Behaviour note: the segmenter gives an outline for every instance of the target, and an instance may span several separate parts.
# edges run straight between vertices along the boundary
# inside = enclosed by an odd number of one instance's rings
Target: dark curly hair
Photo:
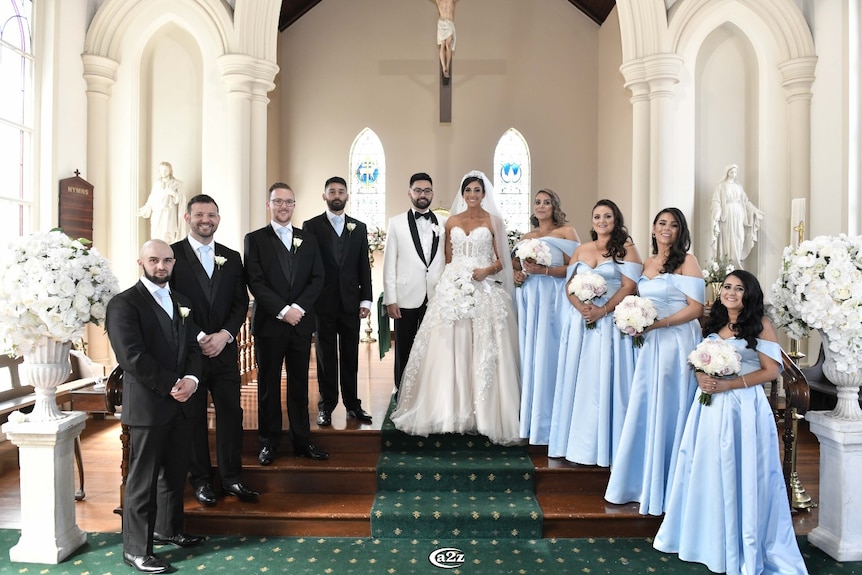
[[[602,206],[608,207],[612,212],[614,219],[614,227],[607,245],[607,253],[601,255],[604,257],[611,257],[616,263],[620,263],[625,257],[627,253],[625,245],[630,239],[629,233],[624,223],[624,218],[622,212],[614,202],[608,199],[602,199],[597,202],[592,209],[590,213],[594,212],[597,207]],[[598,235],[591,226],[590,232],[590,236],[594,242],[598,239]]]
[[[550,198],[553,209],[552,218],[553,223],[557,226],[560,226],[568,221],[565,212],[562,211],[561,206],[561,201],[557,193],[550,189],[545,188],[539,190],[534,197],[534,202],[539,193],[546,193]],[[530,222],[533,227],[538,227],[539,223],[538,218],[534,215],[530,215]]]
[[[663,213],[664,214],[671,214],[676,220],[679,227],[679,231],[677,239],[671,247],[670,252],[661,271],[663,273],[672,273],[682,265],[691,246],[691,238],[686,219],[682,211],[674,207],[670,207],[662,210],[656,215],[653,221],[653,229]],[[654,234],[652,235],[652,254],[658,254],[658,246]]]
[[[763,330],[762,320],[765,314],[764,299],[762,289],[756,277],[750,272],[743,270],[736,270],[729,273],[722,283],[722,287],[728,276],[733,276],[739,279],[743,286],[742,306],[735,327],[737,337],[746,340],[748,349],[756,349],[756,339]],[[713,304],[708,318],[703,329],[704,337],[711,333],[715,333],[729,323],[729,314],[719,297]]]

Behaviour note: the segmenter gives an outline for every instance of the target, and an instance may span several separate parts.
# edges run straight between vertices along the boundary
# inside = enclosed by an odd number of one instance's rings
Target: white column
[[[19,448],[21,513],[22,527],[20,541],[8,551],[12,562],[58,564],[86,542],[86,534],[76,525],[74,471],[73,464],[74,442],[84,428],[87,415],[82,412],[66,412],[67,416],[62,419],[44,422],[7,422],[1,428],[10,441]]]
[[[87,119],[88,125],[86,178],[94,187],[93,226],[94,245],[103,256],[108,256],[107,243],[110,237],[108,228],[112,221],[109,213],[108,190],[109,127],[108,114],[108,105],[113,87],[116,81],[119,63],[103,56],[82,54],[84,72],[83,76],[87,83]],[[107,365],[111,364],[109,344],[103,327],[89,325],[87,329],[88,354],[94,361]]]
[[[645,71],[642,60],[634,60],[621,66],[620,70],[625,80],[625,88],[632,92],[631,100],[633,113],[632,140],[632,179],[631,214],[626,214],[631,234],[640,254],[644,258],[650,254],[651,217],[649,201],[650,179],[650,114],[649,85],[644,78]]]
[[[658,54],[644,58],[645,79],[650,85],[650,217],[654,216],[659,210],[668,207],[679,207],[688,217],[693,213],[694,203],[693,195],[689,194],[686,198],[677,197],[675,190],[674,169],[675,149],[673,145],[674,125],[674,111],[673,107],[674,87],[679,81],[680,73],[684,62],[683,58],[675,54]]]
[[[829,416],[829,412],[808,412],[805,417],[809,422],[811,431],[817,436],[820,443],[820,461],[818,525],[808,534],[809,542],[825,552],[838,561],[862,561],[862,502],[858,494],[859,479],[862,475],[862,422],[837,419]]]

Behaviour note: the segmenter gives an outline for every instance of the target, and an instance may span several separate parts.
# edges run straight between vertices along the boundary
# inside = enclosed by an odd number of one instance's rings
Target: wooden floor
[[[333,414],[333,427],[319,430],[314,423],[317,412],[316,375],[312,359],[310,406],[313,440],[333,451],[333,459],[323,463],[292,459],[291,465],[303,465],[314,471],[322,467],[372,465],[376,460],[372,448],[380,443],[378,432],[389,404],[392,390],[392,352],[382,360],[378,359],[376,344],[361,344],[359,379],[359,394],[364,406],[374,417],[374,424],[360,425],[354,421],[347,421],[343,406],[339,406]],[[120,468],[120,424],[112,417],[91,416],[82,435],[86,498],[76,504],[78,526],[88,532],[117,532],[121,528],[120,519],[113,511],[119,502]],[[20,528],[20,505],[17,449],[9,442],[0,443],[0,528]],[[818,499],[818,479],[819,447],[816,438],[809,432],[807,422],[800,423],[798,462],[798,472],[802,485],[816,503]],[[255,463],[256,445],[254,431],[247,431],[244,440],[245,481],[267,494],[274,483],[258,472],[264,470]],[[582,467],[560,460],[548,459],[544,449],[532,447],[531,451],[536,469],[563,475]],[[548,518],[552,515],[550,507],[569,515],[578,512],[573,498],[558,493],[539,498]],[[256,429],[256,388],[253,383],[244,387],[242,395],[246,430]],[[817,525],[817,508],[794,514],[794,525],[797,535],[805,535]],[[221,500],[216,508],[203,509],[190,496],[187,500],[187,518],[198,512],[229,509],[234,503]],[[333,516],[338,513],[343,515],[351,499],[322,498],[316,505],[331,506]],[[351,454],[349,450],[339,450],[337,437],[348,437],[361,453]],[[359,506],[367,506],[374,494],[365,493],[355,497]],[[373,482],[370,488],[363,488],[359,491],[373,491]]]

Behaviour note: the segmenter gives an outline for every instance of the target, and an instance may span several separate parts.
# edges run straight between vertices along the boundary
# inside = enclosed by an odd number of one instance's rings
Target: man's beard
[[[417,198],[411,198],[412,203],[415,208],[422,210],[427,209],[431,205],[432,199],[425,197],[419,197]]]
[[[170,281],[171,277],[171,273],[167,274],[164,280],[161,279],[149,274],[145,269],[144,272],[144,277],[155,284],[160,286],[165,285]]]
[[[327,206],[331,212],[339,212],[344,210],[345,206],[345,202],[339,199],[326,200]]]

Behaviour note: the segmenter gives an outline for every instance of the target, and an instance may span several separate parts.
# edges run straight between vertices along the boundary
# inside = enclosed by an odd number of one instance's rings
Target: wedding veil
[[[508,294],[514,295],[514,287],[513,270],[508,243],[507,231],[502,217],[502,213],[491,182],[483,172],[474,170],[465,174],[457,191],[449,215],[455,215],[466,210],[467,206],[461,193],[466,179],[474,177],[479,178],[483,181],[485,195],[481,204],[482,208],[489,213],[491,218],[496,251],[502,265],[502,270],[495,275],[500,279]]]

